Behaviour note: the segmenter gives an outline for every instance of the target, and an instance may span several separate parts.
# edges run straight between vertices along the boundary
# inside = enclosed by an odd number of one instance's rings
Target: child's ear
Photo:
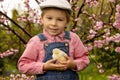
[[[70,23],[69,21],[66,25],[66,29],[69,25],[70,27]]]
[[[40,19],[42,26],[43,24],[43,20],[41,16]]]

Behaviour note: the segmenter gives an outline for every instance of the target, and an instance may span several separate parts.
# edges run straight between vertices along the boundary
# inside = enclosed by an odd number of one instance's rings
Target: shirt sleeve
[[[80,71],[86,68],[88,65],[90,61],[88,55],[88,50],[87,49],[83,44],[78,35],[77,35],[73,33],[73,35],[72,39],[73,37],[72,42],[74,45],[74,49],[73,47],[74,51],[74,55],[73,53],[74,57],[72,58],[74,58],[74,62],[75,62],[77,66],[76,70],[79,71]]]
[[[44,73],[43,68],[43,64],[45,64],[41,61],[38,61],[39,50],[40,48],[39,38],[35,37],[31,38],[33,39],[30,39],[22,55],[18,61],[18,68],[21,73],[34,74],[40,74]]]

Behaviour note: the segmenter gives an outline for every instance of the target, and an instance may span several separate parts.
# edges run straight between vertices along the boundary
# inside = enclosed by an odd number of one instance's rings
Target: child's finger
[[[52,63],[56,62],[56,59],[52,59],[47,62]]]
[[[65,55],[63,56],[67,59],[65,60],[69,60],[71,58],[69,56]]]
[[[62,71],[67,69],[67,67],[64,67],[60,68],[56,68],[56,70]]]

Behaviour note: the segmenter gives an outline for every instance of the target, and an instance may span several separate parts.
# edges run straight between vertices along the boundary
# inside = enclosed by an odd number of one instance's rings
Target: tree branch
[[[20,36],[14,31],[16,30],[11,29],[10,26],[7,25],[3,23],[0,23],[7,28],[14,34],[25,44],[27,44],[27,41],[26,41]]]
[[[78,12],[76,17],[78,18],[80,14],[81,12],[82,14],[82,8],[83,8],[85,4],[83,3],[85,3],[84,1],[80,8]],[[77,21],[74,21],[74,26],[73,24],[72,29],[76,29],[75,28],[77,24]]]
[[[0,11],[0,15],[1,14],[4,16],[13,23],[19,28],[26,34],[30,37],[33,37],[26,31],[24,31],[26,30],[22,28],[22,27],[9,17],[7,15]]]

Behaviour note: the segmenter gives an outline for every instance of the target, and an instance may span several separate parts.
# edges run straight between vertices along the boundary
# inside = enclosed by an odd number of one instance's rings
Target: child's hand
[[[63,71],[61,70],[66,70],[67,68],[66,64],[55,64],[56,60],[57,59],[53,59],[49,60],[45,63],[44,64],[43,68],[45,71],[50,70],[58,70]]]
[[[76,65],[74,61],[71,57],[67,56],[65,56],[65,57],[67,61],[61,62],[59,62],[59,64],[63,64],[67,66],[67,68],[71,69],[75,69],[76,67]]]

